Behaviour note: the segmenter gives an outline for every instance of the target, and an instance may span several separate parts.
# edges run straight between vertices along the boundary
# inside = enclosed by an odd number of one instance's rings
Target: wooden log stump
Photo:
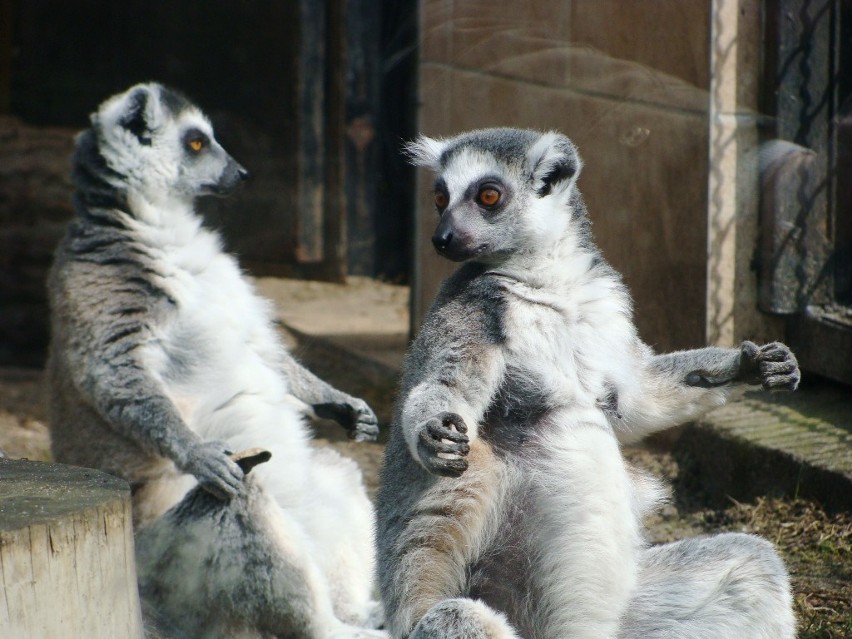
[[[142,639],[143,633],[136,572],[129,487],[126,482],[98,471],[70,466],[29,461],[0,459],[0,637],[7,639],[56,639],[72,637],[91,639]]]

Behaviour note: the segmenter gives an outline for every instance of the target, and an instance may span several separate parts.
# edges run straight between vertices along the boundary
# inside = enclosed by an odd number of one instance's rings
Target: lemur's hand
[[[462,417],[455,413],[449,412],[442,412],[420,424],[418,428],[417,451],[421,462],[428,471],[437,475],[451,477],[459,477],[468,469],[468,463],[466,457],[470,450],[469,439],[466,434],[468,429]]]
[[[188,451],[179,466],[182,471],[194,475],[203,489],[220,499],[227,500],[233,497],[240,491],[244,474],[240,467],[234,461],[229,458],[229,452],[225,443],[218,441],[200,441],[192,446]]]
[[[350,396],[344,395],[339,402],[318,404],[312,406],[317,416],[328,419],[332,419],[336,421],[349,431],[349,437],[357,442],[374,441],[379,433],[379,427],[376,415],[364,400]]]
[[[792,391],[796,389],[799,383],[801,375],[796,358],[790,349],[782,343],[774,342],[759,347],[750,341],[744,341],[741,346],[741,361],[738,379],[749,384],[760,385],[766,390],[783,390]]]

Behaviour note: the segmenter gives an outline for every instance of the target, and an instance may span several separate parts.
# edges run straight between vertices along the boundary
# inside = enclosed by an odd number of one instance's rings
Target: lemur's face
[[[537,252],[564,234],[572,217],[568,204],[580,166],[573,143],[559,134],[507,129],[488,129],[469,133],[449,140],[422,138],[408,148],[415,163],[431,167],[437,174],[434,190],[434,205],[440,218],[432,239],[433,245],[441,255],[455,261],[475,260],[496,264],[516,254]]]
[[[454,261],[463,261],[474,258],[486,259],[512,253],[518,249],[519,212],[530,195],[518,174],[505,164],[497,162],[494,157],[472,149],[465,149],[456,153],[449,161],[434,183],[434,205],[440,219],[431,240],[439,254]]]
[[[136,86],[106,101],[91,118],[98,137],[99,149],[108,165],[117,175],[118,185],[137,190],[152,198],[171,197],[190,199],[204,195],[224,196],[231,192],[248,177],[248,172],[227,153],[215,139],[211,125],[202,112],[180,95],[156,84]]]

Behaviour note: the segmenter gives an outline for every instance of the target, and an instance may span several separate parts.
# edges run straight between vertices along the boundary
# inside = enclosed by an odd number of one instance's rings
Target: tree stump
[[[134,545],[129,488],[126,482],[96,470],[24,460],[0,460],[0,637],[7,639],[56,639],[82,636],[88,639],[141,639],[143,634],[134,555]]]

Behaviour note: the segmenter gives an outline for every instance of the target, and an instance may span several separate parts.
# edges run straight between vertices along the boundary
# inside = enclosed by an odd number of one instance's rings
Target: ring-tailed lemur
[[[796,359],[778,342],[761,347],[746,341],[737,349],[709,348],[656,356],[639,338],[632,321],[631,302],[618,274],[603,260],[592,239],[586,211],[576,184],[581,165],[573,143],[560,134],[504,129],[473,131],[448,140],[421,138],[409,148],[414,161],[436,171],[435,203],[440,219],[432,240],[441,255],[464,264],[444,283],[407,357],[377,503],[380,587],[392,636],[414,639],[557,638],[703,639],[741,637],[776,639],[793,637],[794,625],[787,573],[771,544],[754,536],[727,534],[648,548],[643,542],[640,517],[660,499],[657,482],[626,466],[618,444],[696,417],[725,401],[727,388],[734,383],[760,384],[769,389],[794,389],[800,380]]]
[[[79,134],[73,166],[76,215],[59,247],[49,279],[53,331],[47,372],[51,395],[52,450],[57,461],[103,469],[127,479],[132,485],[135,524],[146,526],[179,501],[195,483],[218,498],[232,498],[244,491],[242,470],[228,457],[228,451],[262,446],[272,452],[272,460],[255,471],[255,480],[267,498],[271,534],[278,535],[279,563],[310,567],[311,579],[289,585],[306,598],[324,600],[336,616],[320,623],[360,637],[366,633],[342,624],[365,625],[379,607],[372,599],[374,515],[354,461],[311,447],[302,412],[309,408],[338,420],[356,440],[374,439],[379,431],[375,416],[365,402],[336,390],[299,365],[284,348],[273,325],[271,309],[242,274],[235,259],[222,250],[219,235],[204,228],[193,207],[196,196],[228,194],[248,175],[217,142],[208,119],[182,95],[154,83],[138,85],[105,101],[91,117],[91,128]],[[224,554],[233,540],[211,535],[210,543],[224,543]],[[186,573],[187,584],[198,577]],[[256,570],[269,569],[255,561]]]

